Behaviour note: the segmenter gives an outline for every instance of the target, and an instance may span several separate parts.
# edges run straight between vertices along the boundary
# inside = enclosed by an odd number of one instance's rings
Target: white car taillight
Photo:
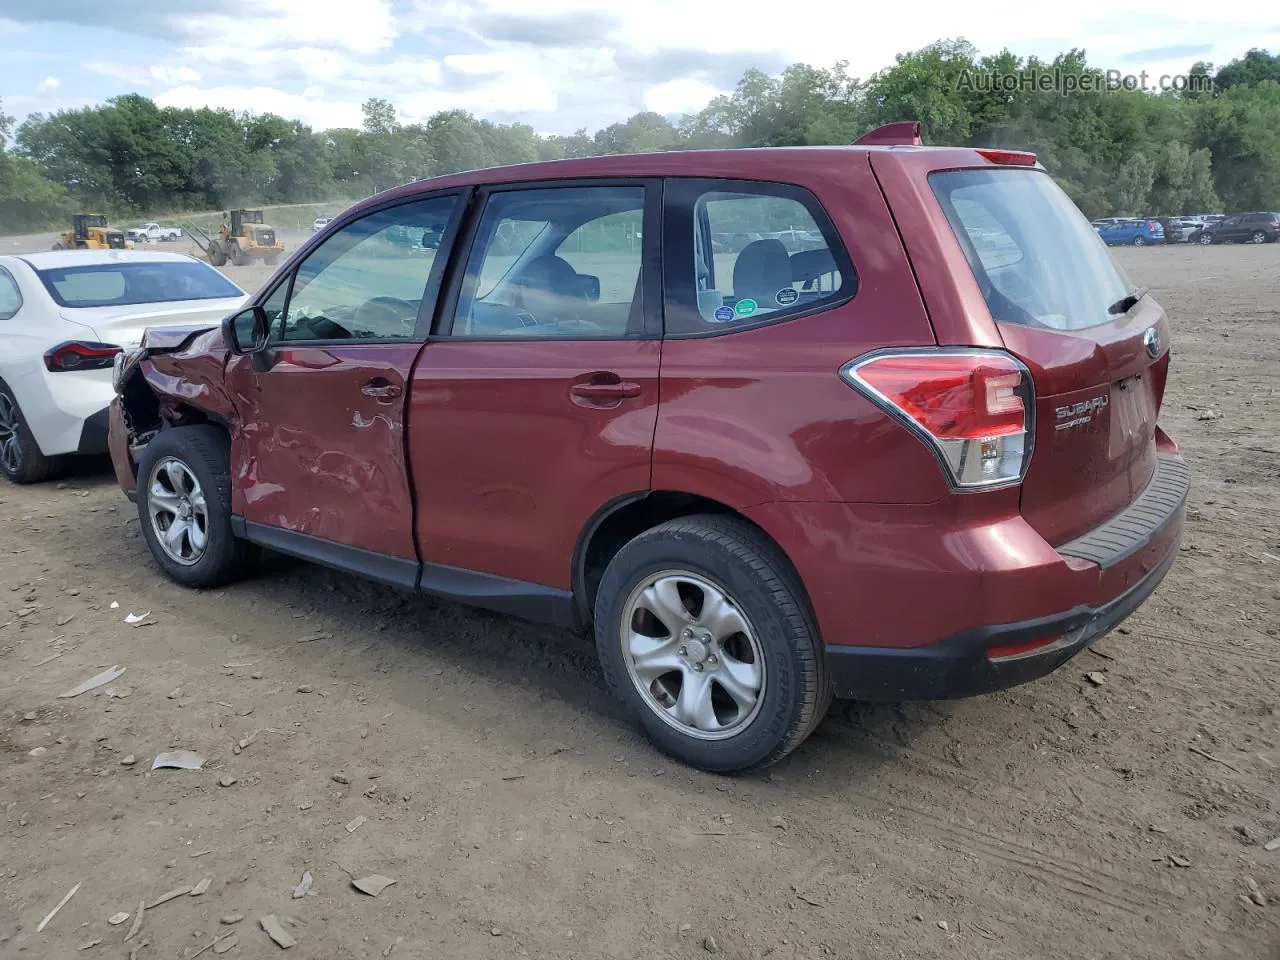
[[[886,350],[848,362],[839,372],[842,378],[912,430],[936,453],[952,488],[958,491],[987,489],[1021,482],[1029,464],[1034,438],[1034,396],[1031,376],[1026,367],[1008,353],[993,350],[947,348]]]

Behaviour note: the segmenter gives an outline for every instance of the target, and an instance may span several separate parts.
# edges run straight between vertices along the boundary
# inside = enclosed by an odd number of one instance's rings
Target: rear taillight
[[[907,426],[935,452],[954,490],[976,490],[1017,483],[1024,477],[1030,459],[1034,429],[1034,393],[1029,370],[1006,352],[973,349],[929,349],[879,352],[846,364],[840,371],[841,377]]]
[[[44,355],[44,362],[47,369],[52,372],[63,372],[112,368],[115,355],[121,352],[122,348],[116,345],[95,342],[71,341],[62,343],[48,350]]]

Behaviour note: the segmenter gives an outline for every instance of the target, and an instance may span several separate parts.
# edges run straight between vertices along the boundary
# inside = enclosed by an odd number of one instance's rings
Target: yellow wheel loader
[[[237,209],[229,212],[229,224],[225,218],[216,234],[205,237],[205,253],[210,263],[215,266],[225,265],[228,261],[236,265],[245,265],[255,260],[261,260],[266,266],[275,266],[286,249],[283,242],[277,241],[274,228],[264,223],[262,210]]]
[[[132,244],[127,241],[123,231],[109,226],[107,216],[99,214],[74,214],[72,218],[72,229],[61,233],[60,237],[52,246],[52,250],[75,249],[132,249]]]

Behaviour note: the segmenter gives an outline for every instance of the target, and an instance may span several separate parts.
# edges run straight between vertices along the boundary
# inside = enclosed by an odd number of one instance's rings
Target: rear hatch
[[[1168,363],[1168,324],[1163,310],[1119,269],[1087,220],[1048,175],[1038,167],[994,166],[929,173],[928,182],[964,253],[1003,344],[1030,369],[1034,383],[1036,411],[1033,454],[1020,493],[1022,516],[1052,544],[1060,545],[1109,520],[1130,504],[1150,482],[1156,465],[1155,425],[1164,392]]]

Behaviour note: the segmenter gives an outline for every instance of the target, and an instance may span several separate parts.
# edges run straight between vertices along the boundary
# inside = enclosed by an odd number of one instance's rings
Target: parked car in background
[[[114,357],[123,349],[137,345],[146,326],[207,326],[242,306],[246,294],[205,262],[177,253],[114,251],[50,252],[0,258],[0,472],[12,482],[27,483],[52,478],[67,455],[107,452],[107,407],[112,397],[111,370]]]
[[[313,223],[313,232],[318,232],[323,229],[326,225],[332,221],[332,217],[320,216],[322,217],[316,217]]]
[[[1230,215],[1215,223],[1207,223],[1192,236],[1191,241],[1206,245],[1232,242],[1257,244],[1275,242],[1280,236],[1280,214],[1272,212],[1253,212]]]
[[[869,700],[948,698],[990,691],[1044,676],[1116,626],[1150,595],[1177,557],[1189,476],[1174,442],[1157,426],[1170,360],[1166,312],[1115,265],[1072,202],[1029,153],[963,148],[870,149],[857,145],[596,157],[486,169],[417,182],[363,202],[294,255],[239,314],[189,337],[156,336],[120,358],[109,445],[120,485],[137,503],[142,536],[159,568],[178,584],[207,588],[249,575],[261,546],[401,586],[562,625],[592,626],[605,681],[659,748],[692,765],[722,773],[764,766],[788,754],[819,725],[832,696]],[[442,237],[434,250],[388,253],[387,235],[420,228]],[[919,124],[896,124],[867,135],[875,144],[919,143]],[[781,220],[822,243],[793,253],[770,231]],[[762,233],[731,256],[713,245],[727,231]]]
[[[1095,229],[1106,245],[1128,245],[1141,246],[1166,242],[1164,229],[1159,221],[1152,219],[1125,219]]]
[[[182,229],[175,227],[163,227],[155,222],[147,222],[138,227],[126,230],[126,238],[133,241],[149,241],[170,242],[179,240],[182,236]]]
[[[1164,243],[1171,244],[1186,242],[1192,233],[1199,227],[1195,224],[1176,217],[1162,217],[1151,218],[1160,224],[1164,232]]]
[[[1096,229],[1122,222],[1125,218],[1112,217],[1114,218],[1100,218],[1092,221],[1092,226]]]

